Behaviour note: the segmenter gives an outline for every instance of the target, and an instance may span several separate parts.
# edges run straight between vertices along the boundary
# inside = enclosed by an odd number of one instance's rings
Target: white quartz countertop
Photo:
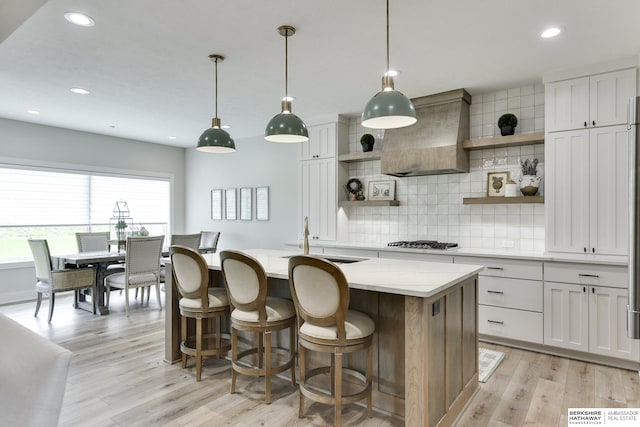
[[[420,297],[430,297],[462,281],[475,275],[482,270],[483,266],[408,260],[404,260],[380,258],[361,258],[344,256],[343,259],[361,259],[361,261],[345,264],[338,264],[344,273],[350,288],[387,293]],[[283,279],[288,279],[288,260],[290,256],[301,254],[297,251],[287,251],[264,249],[251,249],[241,251],[255,257],[262,265],[266,272],[268,277]],[[218,253],[203,255],[212,270],[220,270],[220,259]]]
[[[493,249],[463,248],[459,247],[443,250],[390,247],[384,244],[376,243],[348,242],[326,241],[312,241],[309,246],[327,249],[328,254],[332,248],[339,249],[370,250],[382,252],[413,253],[422,253],[436,255],[482,257],[512,259],[535,260],[548,262],[552,261],[557,262],[567,262],[624,266],[628,266],[628,257],[622,256],[587,254],[554,253],[538,251],[523,251],[515,249]],[[287,246],[291,246],[300,247],[301,242],[295,241],[283,243]]]

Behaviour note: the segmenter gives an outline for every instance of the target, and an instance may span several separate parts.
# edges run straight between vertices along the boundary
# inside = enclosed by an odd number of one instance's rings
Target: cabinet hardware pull
[[[499,324],[502,325],[505,323],[501,321],[496,321],[488,319],[487,322],[495,324]]]
[[[584,127],[587,127],[587,123],[586,120],[584,123]]]
[[[595,253],[595,248],[592,248],[592,253]]]
[[[586,287],[583,287],[583,293],[587,292],[586,291]]]
[[[585,247],[583,248],[585,253],[587,252],[587,248]]]
[[[497,294],[504,294],[504,292],[503,291],[499,291],[487,290],[488,293]]]
[[[504,268],[498,267],[494,267],[488,266],[485,268],[492,270],[504,270]]]
[[[600,276],[593,274],[587,274],[579,273],[578,276],[583,277],[588,277],[597,278]]]
[[[592,288],[592,293],[595,294],[595,288],[592,287],[591,290]]]
[[[592,121],[592,125],[595,126],[595,121]]]

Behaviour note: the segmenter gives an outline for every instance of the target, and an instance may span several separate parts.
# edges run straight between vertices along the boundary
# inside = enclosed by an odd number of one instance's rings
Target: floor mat
[[[486,382],[500,364],[504,357],[504,353],[497,351],[481,348],[479,350],[479,365],[478,382]]]

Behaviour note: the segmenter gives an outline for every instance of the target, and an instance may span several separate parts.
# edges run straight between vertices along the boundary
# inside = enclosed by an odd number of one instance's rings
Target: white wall
[[[298,205],[298,144],[282,144],[266,142],[262,137],[236,140],[237,152],[228,154],[217,154],[203,153],[193,149],[186,150],[186,232],[196,232],[204,230],[220,231],[221,235],[217,250],[232,249],[263,248],[284,248],[282,242],[296,240]],[[253,195],[257,186],[269,186],[270,221],[255,221],[255,199],[251,221],[211,220],[211,189],[253,187]]]
[[[70,168],[90,171],[127,173],[141,175],[170,177],[172,181],[172,232],[183,233],[185,221],[185,149],[77,131],[4,119],[0,118],[0,163]],[[35,272],[31,266],[27,272],[23,263],[13,267],[4,265],[0,272],[0,304],[25,299],[35,298],[34,284]]]

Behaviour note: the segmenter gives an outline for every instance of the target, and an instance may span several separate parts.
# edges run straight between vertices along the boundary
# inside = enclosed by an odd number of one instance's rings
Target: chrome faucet
[[[308,220],[308,216],[306,216],[304,220],[304,233],[303,250],[303,254],[308,256],[309,252],[309,243],[308,239],[309,233]]]

